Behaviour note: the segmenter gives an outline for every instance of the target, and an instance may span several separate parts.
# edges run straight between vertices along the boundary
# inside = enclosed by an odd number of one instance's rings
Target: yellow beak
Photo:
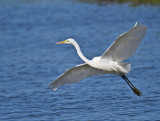
[[[62,42],[58,42],[55,44],[63,44],[67,41],[60,41]]]

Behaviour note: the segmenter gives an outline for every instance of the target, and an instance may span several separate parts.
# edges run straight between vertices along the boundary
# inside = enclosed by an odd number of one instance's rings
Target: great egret
[[[122,63],[122,62],[130,57],[136,50],[145,35],[147,28],[146,26],[138,25],[136,21],[136,23],[132,29],[125,33],[119,36],[113,43],[104,53],[103,55],[98,57],[94,57],[92,60],[88,60],[83,54],[80,49],[79,45],[77,43],[74,39],[70,38],[64,41],[56,43],[57,44],[71,44],[76,48],[77,52],[80,57],[85,63],[72,68],[68,70],[60,76],[54,81],[49,85],[50,90],[51,89],[54,89],[55,92],[58,87],[59,87],[66,84],[76,83],[86,78],[93,76],[107,74],[115,74],[121,76],[126,82],[137,96],[141,96],[142,94],[128,79],[125,75],[126,74],[130,72],[131,68],[131,64],[127,63]]]

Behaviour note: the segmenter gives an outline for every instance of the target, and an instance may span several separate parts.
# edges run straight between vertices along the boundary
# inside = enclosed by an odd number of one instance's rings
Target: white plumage
[[[136,23],[132,29],[125,33],[119,36],[113,43],[104,53],[102,56],[96,57],[95,57],[91,60],[89,60],[86,58],[85,57],[81,51],[79,46],[75,40],[71,38],[61,42],[56,43],[59,44],[63,44],[61,43],[68,44],[72,44],[76,48],[77,52],[80,57],[85,63],[77,66],[68,70],[54,81],[49,85],[50,90],[51,89],[54,89],[54,91],[59,87],[66,84],[76,83],[86,78],[93,76],[107,74],[107,73],[112,74],[116,74],[120,76],[125,80],[132,90],[136,95],[141,96],[142,94],[128,79],[125,75],[126,74],[131,70],[131,64],[127,63],[121,63],[125,60],[132,56],[141,42],[143,38],[145,35],[147,28],[146,26],[139,25]]]

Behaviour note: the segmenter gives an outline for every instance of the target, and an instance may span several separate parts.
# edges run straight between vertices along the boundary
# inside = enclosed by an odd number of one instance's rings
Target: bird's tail
[[[130,72],[131,70],[131,64],[129,63],[120,63],[118,64],[122,67],[120,71],[121,71],[126,74]]]

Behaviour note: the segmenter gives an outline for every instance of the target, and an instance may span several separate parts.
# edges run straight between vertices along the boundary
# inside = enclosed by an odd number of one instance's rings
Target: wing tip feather
[[[48,87],[50,90],[56,91],[58,89],[54,83],[53,81]]]
[[[55,91],[57,91],[57,88],[52,89]]]
[[[58,88],[53,86],[54,85],[49,85],[48,87],[49,89],[55,91],[53,92],[57,91]]]
[[[147,26],[145,26],[140,23],[136,22],[133,28],[142,28],[147,29]]]

